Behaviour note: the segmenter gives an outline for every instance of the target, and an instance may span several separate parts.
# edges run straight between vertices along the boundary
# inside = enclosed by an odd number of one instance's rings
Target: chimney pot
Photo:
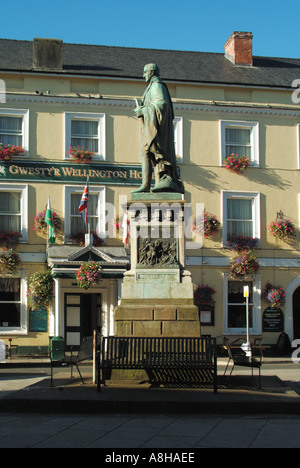
[[[225,57],[229,60],[236,65],[251,66],[253,65],[252,54],[252,44],[253,34],[250,32],[239,32],[235,31],[230,37],[225,44]]]
[[[62,70],[62,51],[63,41],[58,39],[35,38],[33,42],[33,65],[34,69],[45,70]]]

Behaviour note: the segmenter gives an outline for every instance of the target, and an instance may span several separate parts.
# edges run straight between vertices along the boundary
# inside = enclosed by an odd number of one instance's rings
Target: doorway
[[[293,339],[300,339],[300,287],[299,287],[294,291],[293,296],[293,321],[294,335]]]
[[[98,293],[73,294],[69,293],[65,295],[65,337],[67,350],[72,346],[74,350],[79,349],[80,344],[84,337],[93,336],[93,331],[96,330],[101,331],[102,296]]]

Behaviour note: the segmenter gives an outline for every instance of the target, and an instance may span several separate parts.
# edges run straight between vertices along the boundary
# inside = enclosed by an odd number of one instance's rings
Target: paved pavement
[[[0,448],[102,448],[102,457],[125,453],[122,449],[127,449],[126,454],[133,454],[148,458],[154,453],[174,454],[182,449],[190,454],[195,453],[197,457],[199,448],[300,448],[300,418],[291,416],[265,416],[183,415],[158,415],[154,416],[142,414],[136,415],[123,414],[95,415],[62,414],[58,415],[44,414],[16,414],[0,414]]]
[[[264,361],[262,376],[262,389],[257,388],[257,378],[252,381],[249,370],[237,369],[229,382],[221,378],[218,394],[214,394],[211,388],[204,386],[191,388],[170,386],[162,388],[154,388],[146,382],[109,382],[99,395],[91,381],[91,366],[82,366],[86,384],[82,385],[79,379],[70,379],[69,370],[55,369],[55,387],[50,389],[49,380],[50,369],[42,362],[33,367],[14,369],[0,369],[0,448],[46,448],[51,447],[102,448],[102,457],[121,456],[125,453],[141,457],[131,460],[133,465],[149,462],[149,457],[157,455],[156,448],[162,456],[184,450],[196,459],[200,448],[230,447],[245,448],[285,448],[300,447],[300,367],[287,359],[270,359]],[[226,360],[219,359],[219,375],[223,373]]]

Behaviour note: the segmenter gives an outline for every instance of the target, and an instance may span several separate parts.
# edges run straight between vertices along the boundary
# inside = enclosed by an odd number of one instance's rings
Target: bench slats
[[[216,338],[208,337],[191,338],[169,337],[110,337],[102,337],[101,350],[98,354],[98,389],[100,392],[100,370],[111,369],[152,369],[156,370],[161,369],[201,369],[210,370],[213,376],[214,382],[214,390],[217,391],[217,355]]]

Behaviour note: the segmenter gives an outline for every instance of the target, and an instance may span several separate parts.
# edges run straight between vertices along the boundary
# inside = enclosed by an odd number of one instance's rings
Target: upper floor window
[[[28,222],[28,185],[21,186],[9,185],[0,185],[0,232],[14,232],[22,234],[21,242],[27,242]]]
[[[105,146],[105,114],[94,114],[78,113],[74,114],[70,113],[65,113],[65,145],[66,159],[70,159],[70,157],[67,153],[70,147],[75,147],[79,146],[81,148],[92,151],[94,154],[93,159],[100,160],[105,160],[106,155]]]
[[[226,245],[228,241],[237,236],[250,237],[260,240],[260,197],[259,193],[245,192],[223,192],[223,244]]]
[[[26,110],[10,109],[0,109],[0,142],[4,145],[11,145],[24,147],[25,151],[28,151],[28,112],[30,112]]]
[[[258,135],[259,128],[258,123],[252,122],[222,121],[221,122],[221,155],[222,165],[224,162],[225,158],[232,154],[242,157],[248,156],[250,158],[252,166],[259,166],[259,133]]]
[[[78,209],[81,201],[84,186],[65,186],[65,233],[66,237],[71,236],[76,236],[79,232],[87,230],[87,227],[83,220],[83,218]],[[96,231],[101,238],[105,238],[105,187],[96,187],[90,186],[89,189],[88,216],[88,223],[89,221],[91,231]]]

